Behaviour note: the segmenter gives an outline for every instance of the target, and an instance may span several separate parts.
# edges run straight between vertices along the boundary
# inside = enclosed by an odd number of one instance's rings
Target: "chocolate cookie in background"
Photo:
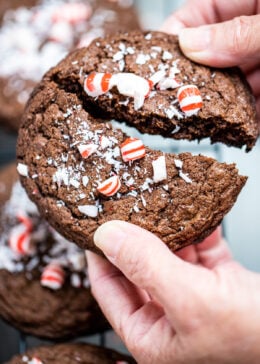
[[[126,31],[140,28],[136,12],[131,1],[127,0],[112,1],[108,0],[34,0],[23,2],[15,0],[10,1],[0,0],[0,17],[2,18],[0,32],[0,51],[1,55],[0,66],[0,122],[13,130],[18,130],[24,106],[33,88],[47,70],[58,62],[70,51],[75,48],[88,45],[94,38],[121,30]]]
[[[109,327],[90,292],[85,256],[84,252],[57,233],[44,221],[40,217],[35,205],[30,201],[17,178],[16,165],[11,165],[0,172],[0,306],[0,316],[20,330],[28,334],[50,339],[61,339],[73,337],[83,334],[90,334],[102,331]]]
[[[86,344],[59,344],[61,345],[48,346],[32,349],[21,355],[17,355],[5,364],[76,364],[80,363],[83,364],[132,364],[136,363],[134,359],[128,356],[107,348]]]
[[[93,235],[98,226],[109,220],[119,219],[136,224],[154,233],[166,243],[172,251],[193,243],[199,242],[213,231],[233,205],[247,178],[239,175],[235,165],[229,165],[201,155],[193,156],[189,153],[173,154],[156,151],[144,146],[141,138],[130,138],[119,129],[115,129],[107,122],[112,114],[128,121],[137,127],[152,133],[163,133],[164,127],[171,132],[187,133],[189,122],[193,122],[193,129],[195,134],[197,123],[201,127],[206,117],[210,118],[210,105],[217,105],[219,95],[215,80],[229,79],[226,71],[215,71],[216,77],[207,78],[213,71],[204,67],[191,74],[193,64],[181,55],[176,43],[176,37],[157,32],[146,33],[134,32],[95,40],[89,47],[75,51],[47,73],[32,95],[26,109],[19,132],[17,149],[18,167],[22,182],[31,198],[37,205],[43,216],[62,234],[83,248],[95,250]],[[186,98],[189,102],[199,98],[188,117],[180,108],[176,99],[176,82],[179,88],[196,81],[199,86],[191,85],[192,90],[202,88],[203,92]],[[182,61],[189,66],[190,72],[187,77]],[[251,100],[246,88],[243,96]],[[245,128],[251,138],[250,128]],[[254,107],[249,104],[253,115]],[[174,73],[179,81],[174,80]],[[208,101],[207,92],[211,95]]]

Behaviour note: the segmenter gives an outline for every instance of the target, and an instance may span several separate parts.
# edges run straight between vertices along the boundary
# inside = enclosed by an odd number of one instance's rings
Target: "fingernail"
[[[180,30],[179,35],[179,41],[181,48],[186,55],[190,57],[195,54],[197,53],[201,53],[201,54],[205,53],[210,46],[211,42],[211,34],[212,34],[210,26],[200,26],[202,27],[194,28],[185,28]]]
[[[102,250],[105,255],[110,258],[115,258],[120,248],[120,247],[125,240],[127,236],[127,235],[118,222],[114,221],[112,221],[104,224],[99,227],[96,231],[94,235],[94,242],[97,247]]]

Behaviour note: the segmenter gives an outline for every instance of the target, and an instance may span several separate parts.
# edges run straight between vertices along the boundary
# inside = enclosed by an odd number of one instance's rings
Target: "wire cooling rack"
[[[19,354],[23,354],[29,347],[27,340],[27,335],[21,332],[19,332]],[[105,347],[107,346],[107,342],[106,335],[105,333],[101,333],[97,335],[96,336],[95,344],[99,345],[100,346]],[[117,343],[121,346],[122,345],[121,342],[119,342]]]

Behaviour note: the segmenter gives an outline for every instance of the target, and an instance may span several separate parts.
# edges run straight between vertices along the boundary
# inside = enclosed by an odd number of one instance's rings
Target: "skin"
[[[156,236],[141,228],[122,221],[112,221],[100,226],[95,235],[95,243],[104,253],[108,260],[89,252],[87,253],[91,286],[94,295],[113,328],[122,339],[138,363],[152,364],[207,363],[259,363],[260,357],[259,339],[260,335],[260,276],[245,269],[233,260],[225,241],[218,230],[209,237],[203,243],[185,248],[176,254],[171,254],[166,246]]]
[[[188,0],[184,6],[170,16],[162,26],[161,30],[170,33],[179,35],[180,45],[185,55],[196,62],[212,66],[221,67],[240,66],[245,73],[255,95],[258,115],[260,115],[260,27],[260,0]]]
[[[103,252],[107,260],[88,251],[89,275],[93,293],[114,329],[122,339],[139,364],[157,364],[230,363],[239,364],[260,362],[260,309],[260,275],[247,270],[234,261],[219,228],[202,243],[185,248],[175,254],[170,253],[166,245],[151,233],[136,226],[122,221],[110,221],[101,226],[96,232],[94,238],[95,243]],[[255,94],[259,112],[260,110],[260,14],[260,1],[246,0],[191,0],[166,21],[162,30],[179,34],[180,45],[184,53],[194,61],[213,66],[224,67],[238,65],[244,70]]]

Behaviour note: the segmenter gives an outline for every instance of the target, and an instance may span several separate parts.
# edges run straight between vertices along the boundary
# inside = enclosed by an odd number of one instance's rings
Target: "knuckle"
[[[233,24],[233,33],[231,39],[232,43],[231,46],[231,50],[232,50],[234,54],[247,52],[250,48],[252,41],[251,34],[252,36],[252,25],[250,20],[249,17],[245,16],[239,16],[241,17],[237,17],[232,20]]]

